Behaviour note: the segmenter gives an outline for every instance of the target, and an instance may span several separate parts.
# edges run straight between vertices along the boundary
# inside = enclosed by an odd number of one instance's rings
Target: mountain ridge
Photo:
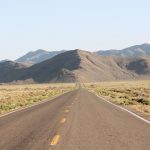
[[[125,48],[121,50],[112,49],[110,50],[104,50],[96,51],[93,53],[99,54],[97,55],[108,56],[114,56],[129,57],[150,55],[150,44],[144,43],[145,44],[131,46],[127,48]],[[37,49],[39,50],[29,52],[24,55],[21,57],[15,60],[17,62],[27,64],[33,65],[49,59],[61,53],[65,52],[65,50],[57,51],[49,51],[41,49]]]
[[[113,56],[100,56],[94,53],[82,50],[76,49],[77,50],[68,51],[59,54],[49,59],[29,67],[25,66],[19,67],[21,68],[11,67],[14,69],[9,69],[9,67],[1,67],[1,63],[0,66],[0,81],[1,83],[5,82],[5,83],[9,82],[22,81],[30,80],[35,82],[36,83],[59,82],[95,82],[102,81],[119,80],[144,79],[149,79],[150,77],[150,56],[144,56],[125,58],[127,57]],[[3,69],[5,68],[7,70],[7,74]],[[13,65],[8,64],[11,66]]]
[[[150,44],[146,43],[143,43],[145,44],[131,46],[127,48],[125,48],[121,50],[111,49],[113,50],[103,50],[105,51],[101,50],[96,52],[98,55],[107,56],[115,56],[130,57],[139,56],[150,55]]]

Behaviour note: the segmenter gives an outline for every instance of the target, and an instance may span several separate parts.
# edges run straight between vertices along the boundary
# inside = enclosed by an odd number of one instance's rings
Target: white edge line
[[[146,123],[150,124],[150,121],[145,119],[142,117],[138,115],[133,112],[132,112],[125,108],[121,106],[117,105],[113,103],[98,95],[93,93],[93,92],[90,91],[91,93],[95,95],[99,98],[100,98],[110,104],[125,111],[129,113],[135,117],[145,122]]]
[[[21,107],[17,109],[11,111],[7,113],[5,113],[1,115],[0,114],[0,118],[1,118],[14,113],[19,111],[27,109],[41,104],[45,103],[49,101],[53,101],[54,99],[67,93],[71,92],[72,91],[67,91],[69,92],[66,92],[62,94],[52,97],[48,99],[49,98],[46,99],[31,105],[23,107]]]

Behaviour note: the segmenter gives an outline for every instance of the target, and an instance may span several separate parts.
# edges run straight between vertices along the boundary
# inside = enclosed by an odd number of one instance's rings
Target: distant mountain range
[[[138,45],[127,48],[120,50],[104,50],[96,51],[95,53],[99,55],[106,56],[115,56],[130,57],[134,57],[141,56],[150,55],[150,44],[141,44],[143,45]],[[28,53],[14,61],[21,63],[27,64],[31,64],[30,65],[36,64],[49,59],[61,53],[65,52],[65,50],[57,51],[48,51],[40,49],[39,50],[33,51]]]
[[[122,57],[120,55],[114,56],[100,56],[94,53],[89,52],[77,49],[76,50],[68,51],[59,54],[49,59],[31,66],[27,66],[16,62],[7,61],[0,63],[0,82],[3,83],[18,81],[30,81],[38,83],[51,82],[75,82],[79,81],[84,82],[94,82],[101,81],[116,80],[139,79],[150,79],[150,56],[146,55],[147,56]]]
[[[150,55],[150,44],[141,44],[143,45],[139,45],[131,46],[131,47],[120,50],[113,50],[115,49],[111,50],[102,50],[95,52],[99,55],[106,56],[115,56],[130,57],[134,57],[139,56]]]
[[[43,61],[51,58],[61,53],[65,52],[64,50],[58,51],[50,51],[52,52],[40,49],[39,50],[33,51],[28,53],[21,57],[16,60],[16,62],[18,62],[28,64],[34,64],[39,63]]]

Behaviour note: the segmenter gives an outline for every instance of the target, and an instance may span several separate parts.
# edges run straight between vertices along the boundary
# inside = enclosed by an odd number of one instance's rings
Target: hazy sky
[[[116,48],[119,49],[136,44],[150,43],[150,0],[0,0],[0,59],[14,59],[24,54],[29,51],[39,49],[53,50],[72,49],[78,48],[83,49],[94,51],[95,50]]]

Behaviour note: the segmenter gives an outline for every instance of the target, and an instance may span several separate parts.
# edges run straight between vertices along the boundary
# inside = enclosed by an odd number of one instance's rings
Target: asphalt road
[[[0,118],[0,150],[150,150],[150,125],[126,112],[114,106],[99,98],[93,94],[83,89],[79,88],[79,89],[65,94],[59,97],[52,100],[36,106],[22,110]]]

